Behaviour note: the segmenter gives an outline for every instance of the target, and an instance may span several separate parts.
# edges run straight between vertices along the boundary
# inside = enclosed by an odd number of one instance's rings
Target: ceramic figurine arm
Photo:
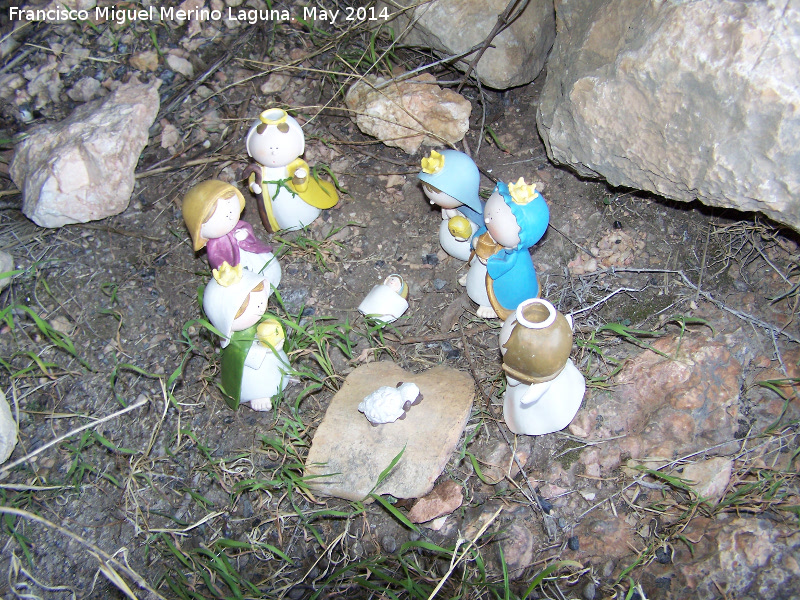
[[[292,178],[292,182],[296,191],[299,192],[305,192],[308,187],[309,166],[303,159],[297,158],[288,165],[287,166],[287,174]]]
[[[233,231],[235,233],[239,248],[245,251],[258,254],[272,252],[272,246],[264,243],[255,235],[252,225],[245,221],[240,220],[235,227]]]
[[[551,387],[553,383],[553,379],[549,381],[537,384],[530,384],[520,400],[520,402],[523,407],[531,405],[539,401]]]
[[[212,269],[219,269],[225,262],[234,267],[240,264],[240,258],[239,245],[236,240],[233,231],[226,235],[216,238],[209,239],[207,243],[207,258]]]
[[[260,367],[267,356],[271,351],[268,347],[255,340],[249,350],[244,362],[244,365],[249,368],[256,369],[260,368]]]
[[[513,269],[520,255],[519,252],[527,252],[526,250],[518,251],[512,251],[504,249],[489,258],[487,262],[487,272],[492,279],[497,279]]]
[[[248,179],[248,184],[249,188],[254,194],[258,195],[262,193],[262,189],[260,183],[257,182],[256,177],[256,172],[251,172]]]

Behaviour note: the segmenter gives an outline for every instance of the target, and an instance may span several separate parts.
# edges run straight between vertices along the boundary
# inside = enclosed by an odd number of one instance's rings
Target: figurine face
[[[514,215],[511,209],[506,203],[502,195],[496,190],[488,199],[484,211],[484,220],[488,231],[494,240],[506,248],[515,248],[520,242],[520,228]]]
[[[435,204],[446,209],[452,209],[457,208],[463,204],[462,202],[428,184],[423,182],[423,191],[432,204]]]
[[[214,211],[205,222],[201,225],[200,232],[201,236],[207,239],[212,239],[221,237],[229,233],[235,226],[238,223],[241,212],[239,200],[233,193],[218,200]]]
[[[280,109],[270,109],[261,114],[267,121],[253,125],[248,134],[246,144],[249,155],[262,165],[269,167],[279,167],[286,166],[301,155],[304,151],[304,135],[299,125],[295,120]]]
[[[398,294],[402,291],[403,283],[399,276],[389,276],[384,280],[384,285],[386,285]]]
[[[240,308],[233,322],[232,331],[240,331],[248,328],[257,323],[267,308],[268,293],[266,287],[262,281],[252,289],[249,295]]]

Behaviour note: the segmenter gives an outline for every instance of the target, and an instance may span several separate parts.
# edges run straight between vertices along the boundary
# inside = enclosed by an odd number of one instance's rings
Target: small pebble
[[[435,278],[433,282],[434,289],[438,291],[443,289],[447,285],[447,281],[439,278]]]
[[[160,75],[159,77],[165,84],[169,85],[175,80],[176,73],[166,68]]]
[[[428,254],[422,257],[422,264],[436,266],[439,262],[438,256],[435,254]]]
[[[288,597],[292,600],[299,600],[305,597],[308,591],[309,591],[307,587],[303,585],[296,585],[290,589],[288,593]]]
[[[314,306],[309,306],[304,308],[302,312],[302,316],[314,316],[316,311]]]
[[[375,266],[380,268],[381,267],[385,266],[385,264],[386,264],[384,260],[378,260],[375,262]]]
[[[623,227],[622,223],[619,221],[617,220],[613,222],[613,228],[616,229],[622,229]]]
[[[583,590],[582,595],[585,600],[594,600],[596,596],[596,586],[593,582],[589,582],[584,586]]]
[[[578,536],[570,536],[567,543],[569,549],[573,551],[578,551],[580,548],[579,540]]]
[[[565,529],[566,528],[568,524],[567,520],[563,517],[559,517],[557,521],[558,525],[561,529]]]
[[[241,513],[244,518],[250,518],[253,516],[254,512],[252,504],[247,498],[243,497],[240,500],[240,507]]]
[[[655,553],[656,561],[661,564],[670,564],[672,561],[672,552],[670,548],[666,549],[662,548],[658,548]]]
[[[556,538],[558,535],[558,530],[555,519],[548,515],[544,515],[544,521],[545,529],[549,538]]]
[[[545,513],[549,515],[552,511],[553,505],[550,501],[540,496],[539,495],[538,500],[542,509]]]
[[[381,545],[387,553],[394,553],[397,548],[397,544],[396,540],[393,536],[389,535],[384,535],[381,539]]]
[[[670,590],[671,586],[671,582],[672,580],[670,576],[666,576],[655,579],[655,583],[657,588],[666,590]]]

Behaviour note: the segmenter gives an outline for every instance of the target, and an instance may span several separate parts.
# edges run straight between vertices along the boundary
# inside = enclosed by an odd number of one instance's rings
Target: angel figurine
[[[321,210],[333,207],[338,201],[338,194],[333,183],[318,180],[310,175],[308,164],[299,157],[304,153],[305,141],[302,129],[297,121],[282,109],[276,107],[262,111],[258,121],[249,130],[246,140],[247,153],[258,163],[249,168],[250,173],[248,183],[250,190],[258,197],[260,214],[264,227],[270,232],[301,229],[312,223],[319,215]]]

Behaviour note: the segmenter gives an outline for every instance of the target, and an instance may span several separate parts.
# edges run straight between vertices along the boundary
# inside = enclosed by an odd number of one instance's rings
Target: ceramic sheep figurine
[[[404,419],[406,413],[410,407],[419,403],[423,397],[417,385],[413,383],[398,383],[397,387],[384,386],[365,397],[358,406],[358,410],[363,413],[373,426],[393,422],[399,419]]]

